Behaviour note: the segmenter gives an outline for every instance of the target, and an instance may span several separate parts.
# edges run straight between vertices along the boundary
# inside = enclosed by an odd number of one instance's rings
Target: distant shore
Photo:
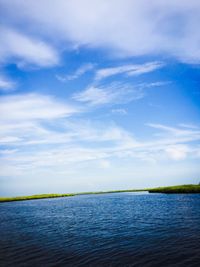
[[[53,198],[69,197],[74,196],[82,195],[99,194],[119,193],[128,192],[134,192],[149,191],[146,189],[132,189],[130,190],[119,190],[107,191],[89,192],[72,193],[62,194],[40,194],[28,196],[7,197],[0,197],[0,202],[4,202],[19,201],[32,200],[36,199]]]
[[[148,193],[160,193],[173,194],[194,193],[200,193],[200,185],[195,185],[189,184],[191,185],[184,185],[174,186],[164,187],[160,187],[147,190],[150,192]]]
[[[37,199],[52,198],[65,197],[74,196],[74,194],[39,194],[37,195],[25,196],[9,197],[0,197],[0,202],[6,202],[17,201],[32,200]]]
[[[116,193],[135,192],[141,192],[145,191],[151,193],[158,193],[173,194],[200,193],[200,185],[195,185],[189,184],[191,185],[183,185],[175,186],[161,187],[146,189],[138,189],[118,190],[107,191],[91,192],[72,193],[64,194],[41,194],[28,196],[8,197],[0,197],[0,202],[22,201],[29,200],[39,199],[50,198],[55,198],[66,197],[82,195],[97,194],[105,194]]]

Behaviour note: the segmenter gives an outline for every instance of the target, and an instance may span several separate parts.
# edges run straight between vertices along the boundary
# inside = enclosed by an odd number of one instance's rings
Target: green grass
[[[177,193],[175,194],[182,193],[200,193],[200,185],[194,185],[190,184],[190,185],[171,186],[167,187],[160,187],[147,190],[150,192],[148,193],[163,193],[170,194]]]
[[[25,196],[13,197],[0,197],[0,202],[6,202],[15,201],[30,200],[37,199],[50,198],[65,197],[74,196],[74,194],[40,194],[38,195]]]
[[[94,194],[102,194],[113,193],[130,192],[137,192],[144,191],[146,190],[136,189],[137,190],[133,189],[129,190],[118,190],[108,191],[90,192],[73,193],[71,194],[46,194],[34,195],[28,196],[10,197],[0,197],[0,202],[9,202],[14,201],[31,200],[37,199],[50,198],[66,197],[71,196],[85,195]]]
[[[86,192],[67,194],[44,194],[27,196],[11,197],[0,197],[0,202],[8,202],[15,201],[30,200],[37,199],[52,198],[65,197],[82,195],[97,194],[104,194],[130,192],[136,192],[147,191],[150,193],[164,193],[169,194],[176,193],[200,193],[200,185],[180,185],[178,186],[160,187],[156,188],[146,189],[138,189],[118,190],[107,191],[91,192]]]
[[[89,192],[85,192],[75,193],[75,195],[82,195],[97,194],[105,194],[116,193],[131,192],[135,192],[148,191],[148,189],[129,189],[127,190],[117,190],[105,191]]]

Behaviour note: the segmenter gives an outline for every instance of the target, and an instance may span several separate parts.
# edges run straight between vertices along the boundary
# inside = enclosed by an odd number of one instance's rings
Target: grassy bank
[[[40,194],[38,195],[25,196],[13,197],[0,197],[0,202],[6,202],[15,201],[30,200],[37,199],[52,198],[63,197],[74,196],[74,194]]]
[[[135,192],[148,191],[148,189],[129,189],[127,190],[117,190],[105,191],[89,192],[85,192],[75,193],[75,195],[82,195],[97,194],[105,194],[116,193],[131,192]]]
[[[96,194],[100,194],[117,193],[130,192],[134,192],[149,191],[146,189],[147,190],[139,189],[131,189],[129,190],[119,190],[107,191],[89,192],[84,192],[68,194],[46,194],[34,195],[28,196],[10,197],[0,197],[0,202],[9,202],[14,201],[31,200],[35,199],[52,198],[65,197],[72,196],[85,195]]]
[[[163,193],[170,194],[187,193],[200,193],[200,185],[194,185],[190,184],[192,185],[186,185],[174,186],[164,187],[160,187],[147,190],[150,192],[148,193]]]
[[[0,202],[20,201],[25,200],[41,199],[48,198],[52,198],[65,197],[82,195],[97,194],[103,194],[131,192],[136,192],[147,191],[150,193],[164,193],[169,194],[176,193],[200,193],[200,185],[181,185],[179,186],[159,187],[158,188],[146,189],[139,189],[119,190],[106,191],[92,192],[86,192],[67,194],[44,194],[28,196],[12,197],[0,197]]]

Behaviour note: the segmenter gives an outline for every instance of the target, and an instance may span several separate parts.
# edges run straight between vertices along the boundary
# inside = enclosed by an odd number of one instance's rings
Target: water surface
[[[159,266],[194,267],[200,266],[200,194],[188,194],[171,195],[159,194],[117,193],[115,194],[89,195],[51,199],[34,200],[5,203],[0,203],[0,266],[75,266],[140,266],[144,267],[149,266],[155,267]]]

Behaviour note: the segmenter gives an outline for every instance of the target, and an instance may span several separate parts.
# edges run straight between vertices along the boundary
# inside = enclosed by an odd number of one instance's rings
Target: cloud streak
[[[114,124],[100,123],[97,124],[80,121],[69,123],[66,121],[62,121],[59,128],[62,126],[62,130],[55,131],[44,125],[35,124],[23,125],[24,129],[19,126],[18,136],[13,136],[12,145],[9,149],[2,150],[1,157],[1,163],[3,167],[5,175],[9,175],[10,171],[9,166],[12,166],[12,172],[15,168],[17,173],[22,174],[26,173],[31,170],[39,171],[46,168],[55,169],[65,169],[75,164],[91,161],[96,162],[113,159],[136,159],[140,161],[153,161],[155,162],[184,160],[190,158],[200,158],[200,148],[191,143],[196,140],[200,140],[200,130],[193,130],[185,136],[183,141],[182,136],[177,137],[173,132],[170,136],[166,130],[166,135],[159,138],[152,138],[148,141],[140,140],[134,137],[133,134]],[[37,144],[36,140],[46,140],[45,146],[40,146],[35,149]],[[17,133],[17,125],[15,129],[12,133]],[[19,146],[15,145],[19,142]],[[57,126],[60,125],[58,121]]]
[[[0,107],[1,121],[24,120],[32,120],[53,119],[63,117],[67,117],[79,111],[76,108],[69,105],[63,104],[56,101],[53,97],[37,94],[22,94],[24,95],[19,95],[5,96],[0,98]]]
[[[4,92],[6,92],[13,91],[17,85],[17,83],[13,81],[13,80],[9,78],[4,75],[0,74],[0,90]]]
[[[140,99],[144,96],[143,92],[140,88],[138,89],[134,89],[132,85],[120,83],[113,83],[105,86],[89,86],[88,88],[81,92],[77,93],[72,96],[73,99],[80,102],[86,103],[92,106],[97,106],[109,104],[121,104],[130,102],[136,100]]]
[[[198,29],[200,14],[200,5],[199,1],[193,0],[189,1],[185,0],[171,0],[167,1],[153,0],[150,6],[147,0],[110,0],[109,2],[105,0],[68,0],[70,1],[61,0],[56,3],[54,1],[42,0],[36,3],[34,0],[26,1],[13,0],[12,2],[1,0],[1,16],[4,21],[9,20],[14,27],[17,25],[23,25],[23,31],[29,31],[36,32],[45,39],[55,41],[62,45],[64,40],[68,42],[67,47],[76,47],[85,46],[95,48],[107,48],[115,56],[126,56],[165,55],[187,63],[200,63],[199,46],[200,35]],[[37,44],[44,51],[44,46]],[[21,12],[21,10],[26,10],[26,12]],[[32,46],[32,43],[27,45]]]
[[[72,99],[79,102],[87,104],[89,106],[96,106],[109,105],[124,104],[144,98],[146,94],[145,89],[159,87],[167,84],[170,82],[157,82],[145,83],[141,83],[134,85],[130,83],[114,82],[101,84],[100,82],[102,78],[99,81],[95,82],[95,81],[85,89],[76,93],[72,95]],[[114,74],[108,73],[107,77]]]
[[[24,34],[20,32],[10,28],[6,27],[0,27],[0,37],[1,41],[0,46],[0,52],[1,62],[15,62],[20,67],[25,67],[27,64],[39,67],[49,67],[57,65],[59,61],[59,56],[55,49],[48,45],[44,42],[40,40]]]
[[[82,181],[80,177],[83,172],[89,175],[95,173],[95,177],[91,181],[104,172],[113,173],[116,180],[116,175],[120,174],[120,170],[131,172],[131,178],[133,175],[133,165],[136,166],[136,172],[140,175],[140,168],[144,169],[144,166],[153,166],[158,163],[160,167],[170,163],[181,161],[200,158],[200,147],[195,142],[200,140],[200,129],[196,126],[189,127],[179,126],[175,127],[153,123],[147,125],[156,131],[149,135],[145,139],[111,121],[106,120],[105,122],[96,120],[82,119],[75,117],[76,114],[81,114],[82,110],[70,105],[64,104],[59,100],[49,96],[34,94],[25,94],[6,97],[3,98],[0,122],[0,136],[1,150],[0,154],[1,162],[1,177],[17,177],[17,179],[26,178],[34,175],[33,182],[36,177],[45,177],[47,182],[52,176],[54,181],[64,178],[64,184],[69,186],[71,177],[76,177],[78,184]],[[126,169],[127,162],[131,164],[132,168]],[[145,177],[148,176],[145,169]],[[120,161],[120,167],[117,165]]]
[[[103,79],[107,78],[111,76],[119,75],[120,74],[124,74],[128,76],[136,76],[151,72],[152,72],[163,67],[164,65],[163,63],[159,62],[149,62],[147,63],[135,65],[133,64],[128,65],[124,65],[116,67],[107,68],[99,69],[96,73],[96,75],[95,80],[99,81]]]
[[[81,76],[85,74],[85,73],[90,71],[94,69],[95,65],[91,63],[86,63],[88,64],[85,64],[78,68],[73,74],[67,75],[56,75],[56,77],[59,81],[64,82],[73,80],[77,79]]]

